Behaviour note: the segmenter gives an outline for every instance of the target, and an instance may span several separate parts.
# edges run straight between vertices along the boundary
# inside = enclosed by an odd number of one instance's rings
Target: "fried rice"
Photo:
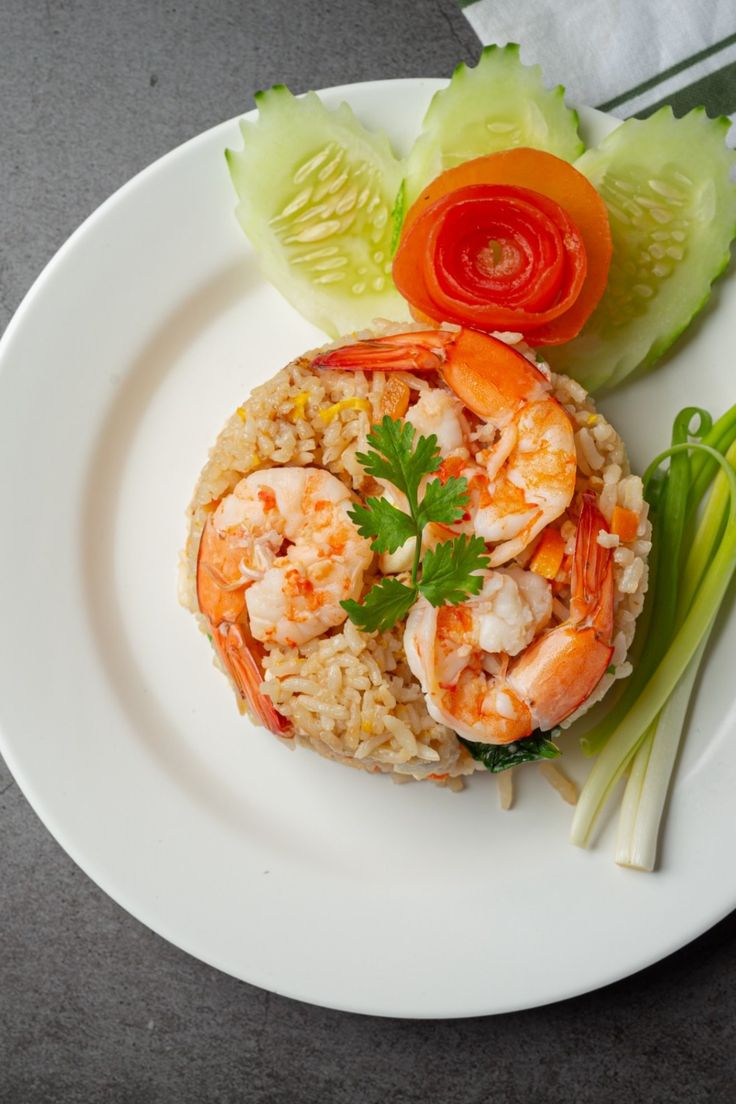
[[[403,622],[384,633],[364,633],[347,619],[341,626],[297,647],[265,644],[263,692],[293,725],[294,735],[282,738],[285,744],[309,746],[322,755],[363,770],[391,773],[396,780],[428,779],[460,789],[463,777],[483,768],[467,751],[453,730],[430,717],[419,683],[409,669],[403,645]],[[204,634],[210,629],[197,604],[196,569],[200,538],[208,515],[243,476],[259,468],[284,465],[324,467],[358,495],[366,491],[367,477],[355,454],[365,448],[366,433],[382,415],[381,400],[387,377],[383,372],[340,371],[311,368],[317,349],[297,358],[258,388],[233,412],[216,440],[200,476],[188,512],[188,533],[180,570],[180,600],[196,616]],[[614,534],[601,532],[597,540],[612,549],[615,582],[613,652],[609,669],[582,706],[562,723],[565,728],[603,697],[614,682],[630,674],[629,651],[646,589],[650,530],[640,477],[631,474],[624,442],[577,381],[551,373],[552,390],[573,423],[577,457],[576,493],[559,526],[569,555],[574,549],[577,526],[574,519],[583,493],[591,491],[608,523],[617,505],[638,514],[636,539],[624,543]],[[414,399],[425,388],[442,385],[432,376],[392,372],[407,384]],[[375,329],[346,337],[326,348],[409,329],[407,325],[380,324]],[[566,619],[565,593],[556,596],[552,624]],[[524,567],[534,553],[535,541],[512,562]],[[480,444],[491,442],[490,428],[482,424],[475,431]],[[499,335],[534,359],[516,335]],[[369,572],[363,585],[366,591],[376,577]]]

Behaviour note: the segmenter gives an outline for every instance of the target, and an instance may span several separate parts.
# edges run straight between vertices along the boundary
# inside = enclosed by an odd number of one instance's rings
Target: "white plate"
[[[29,294],[2,341],[0,364],[0,485],[7,523],[0,554],[4,598],[0,656],[0,723],[3,753],[33,807],[64,848],[97,883],[135,916],[186,951],[237,977],[292,997],[343,1009],[397,1016],[469,1016],[544,1004],[603,985],[653,962],[702,932],[736,904],[731,812],[736,779],[732,661],[736,640],[734,619],[720,633],[702,680],[667,825],[663,868],[653,877],[621,871],[612,864],[610,825],[597,849],[585,853],[566,843],[571,812],[531,769],[522,773],[515,810],[501,813],[491,777],[477,777],[463,795],[349,771],[302,750],[294,755],[238,717],[226,680],[212,667],[207,645],[176,600],[177,555],[184,538],[184,510],[208,448],[225,418],[255,384],[320,338],[261,278],[235,219],[223,149],[239,141],[235,120],[192,140],[139,175],[101,207],[57,254]],[[629,441],[637,465],[665,445],[673,412],[688,400],[720,412],[733,397],[723,349],[733,346],[736,287],[727,279],[710,310],[665,368],[603,404]],[[399,148],[407,148],[438,80],[369,83],[323,93],[328,105],[347,97],[366,124],[385,127]],[[613,124],[594,112],[582,112],[587,138],[598,138]]]

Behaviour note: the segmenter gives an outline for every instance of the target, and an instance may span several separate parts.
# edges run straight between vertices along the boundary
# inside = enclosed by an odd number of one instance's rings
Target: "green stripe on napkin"
[[[665,80],[675,76],[736,42],[736,33],[699,52],[643,82],[633,88],[609,101],[598,105],[600,111],[610,111],[656,86]]]
[[[736,61],[716,71],[668,96],[664,99],[636,113],[642,118],[651,114],[666,103],[671,105],[675,114],[679,116],[696,107],[703,106],[709,116],[717,116],[721,114],[732,115],[736,112]]]
[[[621,117],[650,115],[665,103],[670,103],[678,116],[701,104],[710,115],[732,115],[736,123],[736,2],[658,0],[654,5],[642,0],[616,0],[615,4],[601,0],[577,0],[573,3],[552,5],[546,0],[457,0],[467,19],[484,45],[521,41],[521,59],[527,64],[540,64],[548,85],[563,83],[571,102],[592,104]],[[736,144],[736,125],[728,143]]]

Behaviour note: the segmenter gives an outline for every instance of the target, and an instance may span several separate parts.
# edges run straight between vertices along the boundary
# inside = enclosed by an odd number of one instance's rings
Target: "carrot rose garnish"
[[[517,330],[533,345],[559,344],[577,335],[605,290],[611,254],[611,240],[605,204],[593,186],[568,163],[540,150],[521,148],[477,158],[446,171],[430,183],[408,213],[393,266],[394,281],[418,317],[436,322],[446,321],[487,331]]]

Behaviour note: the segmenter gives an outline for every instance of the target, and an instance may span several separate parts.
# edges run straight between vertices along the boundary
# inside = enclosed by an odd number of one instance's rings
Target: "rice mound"
[[[282,738],[285,744],[309,746],[321,754],[360,769],[392,773],[396,781],[428,778],[454,789],[462,788],[462,777],[484,768],[474,760],[451,729],[435,721],[428,713],[419,683],[409,669],[403,647],[403,623],[384,633],[363,633],[347,619],[339,628],[296,648],[265,644],[263,693],[270,697],[279,713],[291,720],[296,735]],[[180,566],[180,600],[196,616],[204,634],[210,630],[196,603],[196,568],[199,540],[208,515],[243,476],[259,468],[279,465],[324,467],[360,495],[369,482],[354,454],[365,448],[365,435],[380,416],[386,374],[312,369],[316,349],[289,363],[234,411],[216,440],[200,476],[188,512],[188,535]],[[637,538],[624,544],[616,535],[600,533],[599,542],[612,548],[615,587],[613,653],[610,668],[581,708],[562,723],[565,728],[605,695],[612,683],[632,672],[627,657],[646,590],[651,530],[640,477],[631,474],[624,443],[577,381],[551,373],[553,393],[570,416],[575,434],[578,471],[571,513],[583,492],[592,492],[608,523],[617,504],[639,514]],[[341,339],[326,349],[410,328],[405,324],[388,324]],[[409,386],[414,397],[429,386],[441,386],[436,378],[393,372]],[[569,554],[575,547],[576,523],[566,518],[559,527]],[[535,541],[514,562],[524,567],[533,553]],[[475,435],[482,444],[488,427],[481,425]],[[376,577],[368,571],[363,588],[367,590]],[[502,335],[513,345],[520,335]],[[552,622],[565,618],[563,607]]]

